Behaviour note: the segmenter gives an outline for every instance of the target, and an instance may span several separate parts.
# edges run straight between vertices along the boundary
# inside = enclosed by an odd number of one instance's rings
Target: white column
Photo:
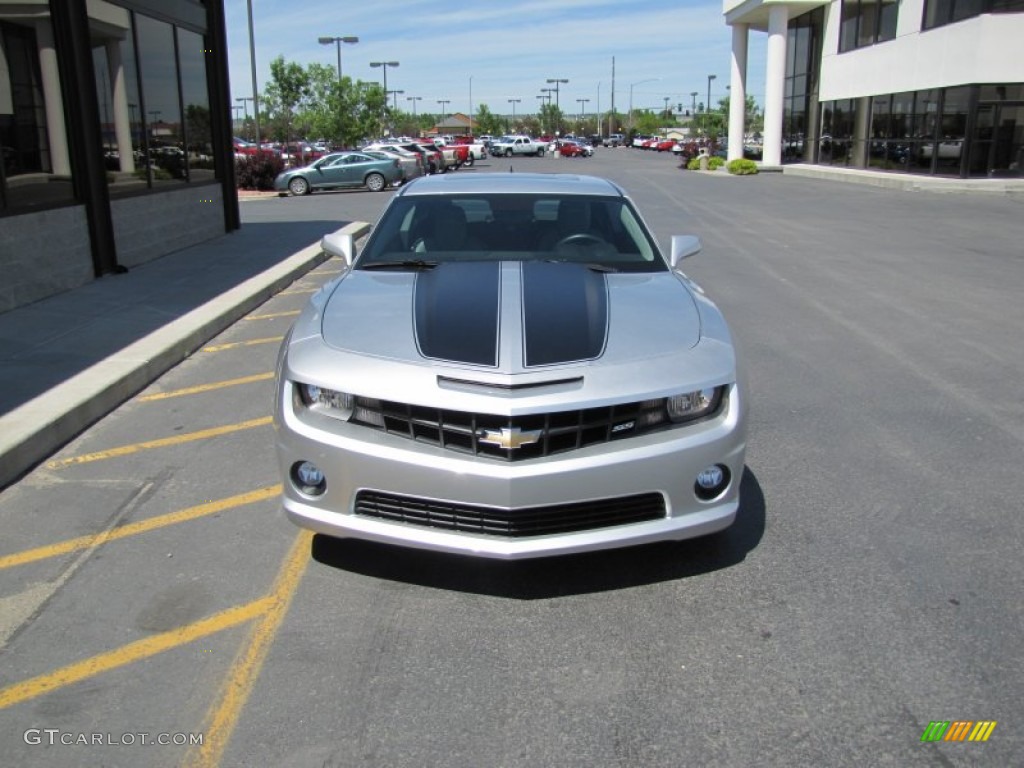
[[[48,20],[36,23],[36,28],[47,134],[50,156],[51,172],[55,175],[70,176],[71,172],[61,86],[52,30]]]
[[[120,41],[116,39],[107,39],[105,46],[112,92],[112,103],[114,127],[118,148],[120,171],[127,173],[133,173],[135,169],[126,83],[120,45]]]
[[[746,81],[749,27],[745,24],[737,24],[732,26],[732,42],[729,121],[728,132],[728,160],[741,159],[743,155],[745,127]]]
[[[782,130],[784,103],[784,95],[788,10],[785,5],[773,4],[769,10],[769,35],[767,47],[763,150],[763,164],[767,166],[781,166]]]

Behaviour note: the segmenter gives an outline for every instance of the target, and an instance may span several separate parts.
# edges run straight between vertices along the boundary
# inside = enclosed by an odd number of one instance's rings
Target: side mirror
[[[671,244],[670,267],[674,270],[683,259],[696,254],[702,250],[702,243],[699,237],[691,235],[674,235],[671,239]]]
[[[353,263],[354,255],[354,239],[352,235],[348,233],[334,232],[324,236],[321,241],[321,246],[322,250],[331,256],[340,258],[344,260],[347,268]]]

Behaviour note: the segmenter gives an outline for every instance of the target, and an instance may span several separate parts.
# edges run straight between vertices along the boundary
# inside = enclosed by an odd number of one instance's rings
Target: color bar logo
[[[954,742],[987,742],[997,724],[997,721],[931,721],[920,738],[922,742],[935,742],[939,741]]]

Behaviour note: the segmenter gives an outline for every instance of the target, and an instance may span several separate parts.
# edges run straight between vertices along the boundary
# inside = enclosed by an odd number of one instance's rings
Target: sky
[[[358,36],[358,44],[341,44],[342,74],[357,80],[382,82],[383,68],[370,68],[370,61],[399,62],[399,67],[387,67],[387,90],[401,90],[396,103],[402,111],[422,113],[466,113],[484,103],[494,114],[536,114],[548,79],[569,80],[558,84],[557,103],[565,114],[604,112],[611,109],[614,61],[614,105],[621,114],[630,108],[662,110],[667,103],[690,108],[707,100],[708,75],[717,75],[711,82],[711,105],[728,95],[731,54],[731,29],[724,21],[721,0],[681,0],[669,3],[648,3],[635,0],[482,0],[464,5],[426,0],[392,0],[388,2],[329,0],[251,0],[258,90],[262,93],[269,78],[270,62],[278,56],[304,66],[316,62],[337,68],[337,45],[320,45],[317,37]],[[225,0],[232,99],[253,95],[247,0]],[[754,32],[749,39],[747,92],[763,106],[765,34]]]

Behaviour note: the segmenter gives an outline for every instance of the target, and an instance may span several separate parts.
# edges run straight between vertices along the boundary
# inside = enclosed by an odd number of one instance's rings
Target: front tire
[[[311,190],[309,185],[305,178],[297,177],[290,180],[288,184],[289,191],[296,196],[301,196],[309,194]]]
[[[505,154],[506,159],[507,158],[511,157],[513,153],[511,149],[506,149],[504,154]]]

